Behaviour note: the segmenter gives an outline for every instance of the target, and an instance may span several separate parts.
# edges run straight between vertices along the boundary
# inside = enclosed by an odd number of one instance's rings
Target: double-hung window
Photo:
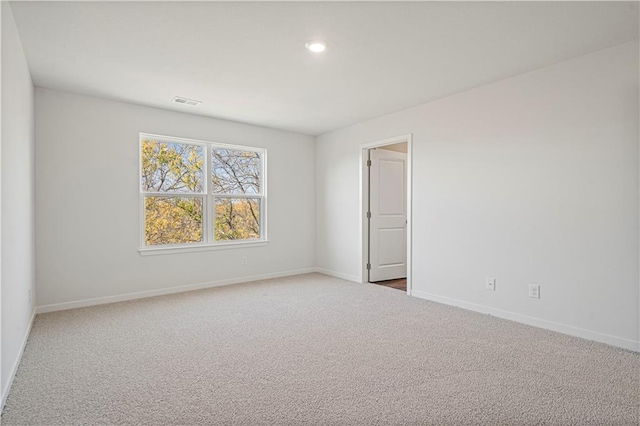
[[[140,197],[142,222],[141,231],[141,252],[163,251],[167,249],[200,248],[266,242],[266,191],[265,172],[266,150],[258,148],[231,145],[146,134],[140,134],[140,175],[141,188]]]

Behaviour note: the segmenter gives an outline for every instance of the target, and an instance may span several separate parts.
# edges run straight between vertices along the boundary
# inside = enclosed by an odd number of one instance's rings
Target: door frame
[[[360,180],[359,184],[360,204],[360,228],[361,254],[361,272],[360,281],[364,283],[368,282],[368,274],[367,267],[369,244],[369,237],[367,216],[369,196],[369,180],[367,164],[369,149],[376,148],[403,142],[407,143],[406,177],[407,183],[407,192],[406,196],[407,204],[407,245],[406,249],[407,257],[407,294],[411,296],[412,288],[412,149],[412,133],[402,135],[362,144],[360,146]]]

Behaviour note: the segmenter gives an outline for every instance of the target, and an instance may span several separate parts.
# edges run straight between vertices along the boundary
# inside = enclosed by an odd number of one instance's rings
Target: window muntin
[[[183,139],[140,134],[140,156],[142,229],[141,248],[168,248],[191,247],[262,241],[266,241],[266,223],[265,165],[266,151],[262,149]]]

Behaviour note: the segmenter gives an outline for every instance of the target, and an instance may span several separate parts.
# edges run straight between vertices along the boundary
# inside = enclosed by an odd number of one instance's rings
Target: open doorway
[[[396,137],[368,144],[362,145],[362,225],[363,267],[362,282],[369,282],[406,291],[410,296],[411,292],[411,141],[411,135]]]

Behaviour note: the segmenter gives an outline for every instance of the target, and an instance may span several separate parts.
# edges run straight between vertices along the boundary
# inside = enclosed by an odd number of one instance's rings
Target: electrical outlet
[[[485,288],[488,290],[495,291],[496,281],[496,279],[492,277],[487,277],[486,279],[486,283]]]
[[[246,266],[248,264],[248,260],[246,256],[243,256],[241,259],[241,264]]]
[[[540,297],[540,286],[538,285],[534,285],[530,284],[529,287],[529,297],[532,298],[539,299]]]

